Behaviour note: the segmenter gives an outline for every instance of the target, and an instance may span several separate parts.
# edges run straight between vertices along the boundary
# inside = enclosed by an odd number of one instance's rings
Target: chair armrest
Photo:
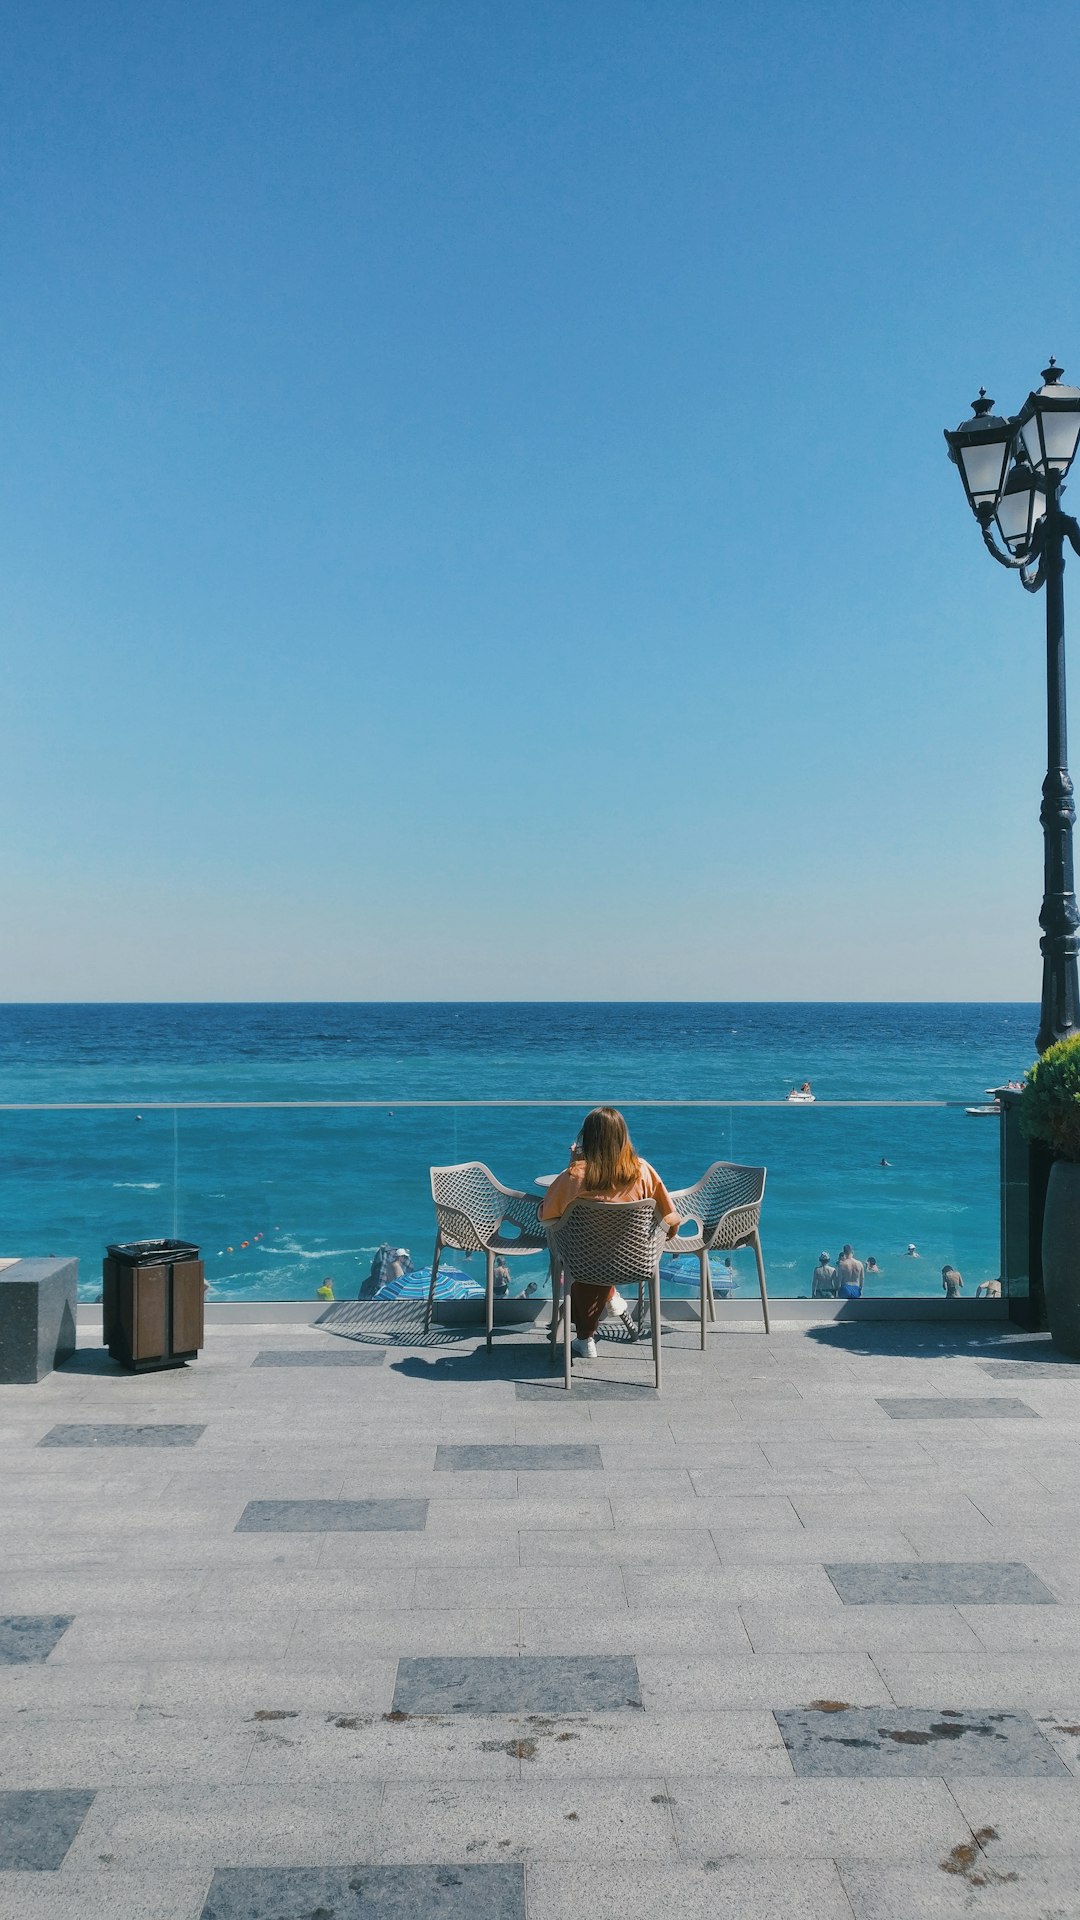
[[[733,1205],[725,1211],[707,1237],[710,1248],[719,1250],[732,1249],[740,1245],[758,1229],[762,1200]]]
[[[670,1195],[673,1207],[679,1218],[680,1226],[692,1222],[697,1226],[700,1232],[704,1227],[704,1217],[699,1205],[700,1197],[697,1188],[674,1191]]]
[[[539,1208],[542,1202],[541,1197],[523,1192],[513,1192],[508,1195],[503,1218],[532,1235],[544,1238],[545,1224],[539,1220]]]

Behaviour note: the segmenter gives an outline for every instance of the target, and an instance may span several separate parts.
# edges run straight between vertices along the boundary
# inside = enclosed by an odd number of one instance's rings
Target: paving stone
[[[1075,1862],[1042,1861],[1027,1854],[1005,1853],[995,1838],[961,1845],[939,1862],[919,1864],[881,1864],[863,1859],[841,1859],[836,1863],[854,1920],[971,1920],[974,1914],[981,1920],[1076,1920],[1080,1910]]]
[[[68,1864],[61,1874],[11,1872],[0,1875],[0,1920],[198,1920],[205,1895],[209,1875],[198,1870],[152,1874],[129,1870],[121,1877],[107,1865],[74,1869]]]
[[[636,1660],[628,1655],[579,1655],[569,1654],[510,1657],[412,1658],[400,1660],[392,1710],[413,1715],[452,1713],[565,1713],[642,1707]]]
[[[568,1607],[603,1619],[627,1608],[622,1572],[618,1565],[599,1561],[590,1565],[573,1567],[423,1568],[416,1572],[411,1606],[435,1612],[446,1609],[476,1609],[507,1607],[547,1609],[564,1617]]]
[[[422,1531],[427,1524],[428,1501],[398,1498],[365,1500],[257,1500],[248,1502],[236,1526],[236,1532],[304,1533],[365,1532],[385,1531],[396,1532]]]
[[[637,1657],[644,1706],[648,1712],[696,1712],[737,1708],[803,1706],[816,1700],[827,1699],[860,1705],[893,1702],[878,1667],[865,1652],[754,1654],[726,1651],[695,1655],[640,1652]]]
[[[216,1870],[202,1914],[202,1920],[316,1920],[424,1920],[526,1920],[524,1870],[520,1864],[423,1865],[371,1867],[250,1869],[232,1868]]]
[[[851,1908],[833,1862],[803,1860],[796,1875],[788,1862],[750,1860],[730,1857],[686,1862],[662,1862],[609,1860],[564,1862],[530,1859],[528,1869],[529,1920],[656,1920],[662,1916],[677,1916],[677,1920],[852,1920]]]
[[[1074,1777],[1061,1780],[982,1779],[955,1780],[950,1789],[971,1829],[979,1835],[990,1831],[1006,1853],[1032,1853],[1045,1860],[1069,1858],[1076,1883],[1078,1864],[1077,1825],[1080,1818],[1080,1780]],[[1047,1920],[1059,1920],[1051,1908]]]
[[[421,1782],[388,1782],[379,1810],[375,1857],[388,1864],[415,1861],[439,1862],[454,1857],[527,1861],[529,1873],[535,1860],[546,1858],[566,1861],[677,1860],[677,1844],[664,1780],[663,1779],[547,1781],[485,1786],[480,1792],[471,1784],[436,1786]],[[753,1786],[772,1787],[776,1782],[754,1781]]]
[[[753,1649],[758,1654],[782,1652],[864,1651],[874,1656],[887,1653],[956,1650],[971,1653],[983,1640],[976,1627],[953,1606],[881,1606],[845,1607],[837,1603],[825,1609],[790,1601],[744,1605],[739,1613]]]
[[[698,1567],[717,1570],[720,1561],[710,1532],[698,1529],[681,1530],[632,1529],[589,1531],[583,1529],[538,1531],[523,1531],[517,1536],[522,1566],[552,1566],[587,1565],[600,1559],[636,1567],[676,1568],[684,1573]]]
[[[194,1446],[206,1430],[205,1425],[151,1425],[82,1423],[54,1425],[37,1443],[42,1448],[111,1447],[168,1447],[173,1448]]]
[[[130,1869],[168,1873],[201,1866],[208,1889],[214,1869],[224,1864],[279,1869],[282,1864],[317,1867],[373,1860],[382,1787],[374,1782],[360,1780],[311,1786],[297,1781],[256,1786],[188,1783],[167,1787],[131,1788],[99,1792],[66,1862],[69,1869],[95,1866],[106,1853],[119,1879]]]
[[[450,1785],[471,1781],[518,1782],[523,1768],[523,1751],[538,1745],[528,1716],[511,1716],[494,1723],[490,1715],[454,1715],[396,1719],[387,1711],[359,1711],[345,1703],[350,1693],[345,1675],[337,1710],[305,1710],[284,1720],[248,1728],[255,1735],[243,1781],[248,1786],[296,1781],[305,1787],[347,1779],[380,1782],[398,1780]],[[786,1768],[790,1766],[774,1721],[773,1732]],[[619,1716],[620,1721],[644,1724],[646,1716]],[[544,1725],[553,1731],[564,1723],[545,1718]]]
[[[668,1786],[681,1856],[721,1859],[735,1855],[752,1859],[785,1858],[792,1876],[800,1876],[807,1860],[828,1860],[847,1853],[880,1861],[926,1859],[940,1862],[957,1845],[971,1844],[971,1829],[944,1780],[764,1779],[748,1780],[669,1779]],[[1040,1789],[1057,1788],[1057,1782],[1038,1781]]]
[[[843,1602],[848,1606],[975,1604],[1055,1604],[1055,1596],[1028,1566],[1020,1562],[922,1562],[826,1564],[825,1571]]]
[[[1042,1650],[1074,1651],[1080,1644],[1080,1605],[1059,1604],[1053,1607],[964,1606],[959,1610],[985,1648],[992,1652],[1005,1655]]]
[[[603,1464],[599,1445],[548,1444],[473,1445],[438,1445],[435,1464],[436,1471],[452,1472],[475,1471],[603,1471]]]
[[[850,1708],[842,1711],[780,1710],[775,1715],[797,1775],[910,1778],[954,1775],[973,1777],[994,1774],[1059,1777],[1069,1771],[1030,1715],[976,1709],[929,1711]]]
[[[925,1398],[907,1397],[878,1398],[877,1403],[892,1420],[985,1420],[1000,1419],[1035,1420],[1040,1417],[1033,1409],[1021,1400],[1002,1397],[964,1398],[942,1396]]]
[[[0,1665],[8,1665],[44,1662],[72,1623],[73,1615],[45,1615],[0,1615]]]
[[[142,1709],[95,1707],[62,1712],[25,1712],[0,1718],[0,1786],[11,1788],[84,1788],[89,1781],[98,1787],[170,1785],[184,1779],[239,1784],[259,1730],[252,1721],[213,1706],[182,1715]]]
[[[890,1651],[877,1658],[877,1668],[892,1699],[902,1706],[937,1708],[940,1701],[977,1698],[989,1707],[1043,1713],[1066,1707],[1066,1718],[1075,1710],[1069,1703],[1080,1705],[1080,1650],[1020,1650],[994,1654],[982,1648],[977,1654],[924,1652],[910,1655]]]
[[[137,1676],[132,1695],[141,1708],[154,1707],[165,1715],[203,1708],[210,1692],[216,1708],[248,1717],[258,1712],[319,1710],[387,1713],[391,1707],[398,1662],[394,1656],[361,1657],[354,1648],[337,1656],[322,1652],[308,1658],[261,1662],[232,1660],[217,1662],[210,1677],[205,1660],[161,1661],[145,1669],[133,1669]],[[89,1697],[99,1705],[106,1693],[100,1683]]]
[[[1080,1363],[1071,1363],[1063,1358],[1058,1361],[1047,1360],[1041,1361],[983,1361],[978,1363],[982,1371],[992,1378],[1034,1382],[1050,1380],[1067,1382],[1080,1380]]]
[[[264,1349],[257,1354],[251,1364],[255,1368],[272,1368],[304,1366],[352,1367],[378,1368],[382,1366],[386,1358],[386,1351],[362,1347],[351,1347],[344,1349]]]
[[[94,1791],[4,1790],[0,1792],[0,1870],[56,1871],[61,1866],[95,1798]]]
[[[656,1393],[652,1373],[637,1380],[591,1379],[576,1373],[570,1394],[566,1395],[561,1378],[550,1382],[515,1382],[515,1396],[520,1401],[552,1402],[556,1394],[563,1394],[568,1401],[575,1397],[588,1402],[644,1401],[647,1395]]]

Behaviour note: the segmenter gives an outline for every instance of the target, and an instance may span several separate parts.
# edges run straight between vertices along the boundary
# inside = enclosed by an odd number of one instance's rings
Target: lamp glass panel
[[[984,499],[995,500],[1003,482],[1008,442],[997,440],[979,442],[960,448],[960,456],[969,491],[976,500]]]
[[[1042,467],[1042,444],[1039,428],[1039,415],[1033,415],[1022,427],[1021,434],[1025,451],[1030,465],[1037,470]]]
[[[1010,547],[1027,544],[1031,521],[1033,488],[1028,487],[1017,491],[1004,494],[998,504],[996,518],[1003,539]],[[1036,504],[1036,518],[1044,511],[1040,497]]]
[[[1048,463],[1062,472],[1068,467],[1076,451],[1077,441],[1080,436],[1080,408],[1049,412],[1043,415],[1043,432]]]

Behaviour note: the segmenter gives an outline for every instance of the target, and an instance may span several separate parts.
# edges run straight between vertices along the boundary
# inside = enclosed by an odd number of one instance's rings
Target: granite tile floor
[[[671,1322],[659,1397],[636,1348],[609,1340],[564,1395],[540,1330],[500,1334],[490,1359],[473,1336],[352,1322],[350,1341],[313,1323],[211,1327],[205,1355],[185,1370],[128,1377],[87,1353],[36,1387],[0,1388],[0,1920],[346,1920],[668,1920],[960,1920],[1080,1920],[1080,1371],[1056,1363],[1046,1342],[993,1325],[919,1325],[723,1332],[700,1354],[693,1323]]]

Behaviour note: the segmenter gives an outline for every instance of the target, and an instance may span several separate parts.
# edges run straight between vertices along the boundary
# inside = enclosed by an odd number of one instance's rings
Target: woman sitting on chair
[[[668,1224],[671,1235],[677,1231],[680,1220],[663,1182],[651,1165],[634,1152],[623,1115],[612,1107],[598,1107],[586,1116],[569,1164],[548,1189],[538,1213],[541,1221],[559,1218],[578,1197],[620,1202],[654,1199],[658,1215]],[[577,1357],[596,1358],[595,1333],[608,1306],[634,1340],[638,1332],[626,1302],[613,1286],[574,1282],[570,1294],[576,1336],[572,1350]]]

